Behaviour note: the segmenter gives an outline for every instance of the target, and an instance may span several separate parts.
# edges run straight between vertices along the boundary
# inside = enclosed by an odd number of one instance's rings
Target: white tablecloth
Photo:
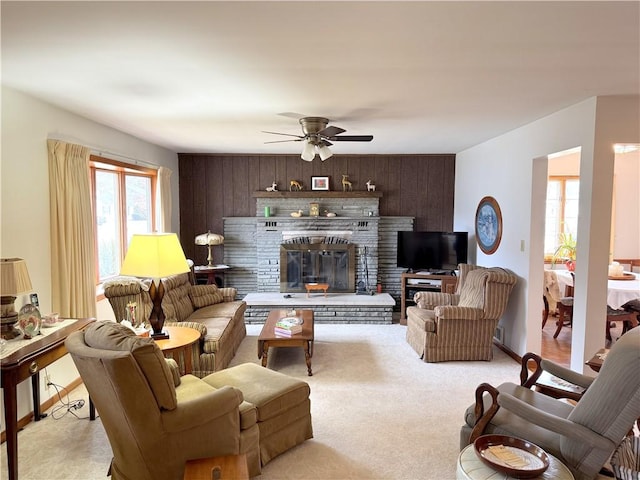
[[[618,309],[623,305],[629,301],[640,298],[640,274],[635,274],[635,280],[608,280],[607,304],[614,309]],[[572,278],[569,272],[565,270],[555,270],[560,287],[560,291],[564,292],[566,285],[572,285]]]

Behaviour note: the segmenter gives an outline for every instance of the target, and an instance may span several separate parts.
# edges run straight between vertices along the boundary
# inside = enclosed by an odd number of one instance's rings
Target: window
[[[553,255],[558,245],[561,233],[570,234],[575,238],[577,233],[579,189],[579,177],[555,177],[553,176],[548,178],[547,189],[545,235],[544,250],[545,254],[545,258],[550,259]]]
[[[134,233],[147,233],[155,230],[155,198],[156,170],[128,165],[101,157],[91,156],[90,169],[96,245],[96,266],[97,276],[96,283],[100,283],[118,274],[131,237]]]

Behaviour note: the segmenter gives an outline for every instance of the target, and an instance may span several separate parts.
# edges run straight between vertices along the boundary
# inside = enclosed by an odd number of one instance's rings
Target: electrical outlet
[[[45,374],[44,377],[44,381],[46,390],[48,390],[50,387],[51,382],[51,378],[49,374]]]

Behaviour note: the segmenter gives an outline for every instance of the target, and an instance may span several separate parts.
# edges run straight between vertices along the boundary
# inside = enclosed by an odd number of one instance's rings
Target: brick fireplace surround
[[[246,300],[248,306],[245,318],[248,323],[262,323],[271,308],[314,308],[316,322],[337,323],[391,323],[393,308],[400,296],[400,276],[403,270],[396,267],[397,230],[413,230],[413,217],[379,217],[379,192],[329,192],[304,191],[300,192],[256,192],[256,217],[224,217],[224,262],[234,267],[226,275],[230,283],[238,289],[239,295]],[[331,293],[325,298],[321,293],[306,299],[306,293],[283,293],[280,286],[280,248],[284,237],[298,231],[307,234],[315,231],[324,236],[326,232],[342,232],[355,247],[355,283],[364,282],[375,293],[378,284],[382,285],[383,294],[367,295],[356,295],[352,293]],[[320,216],[309,216],[310,203],[319,203]],[[300,218],[291,217],[291,212],[303,211]],[[263,217],[267,205],[271,213],[270,217]],[[336,217],[327,217],[326,212],[336,213]]]

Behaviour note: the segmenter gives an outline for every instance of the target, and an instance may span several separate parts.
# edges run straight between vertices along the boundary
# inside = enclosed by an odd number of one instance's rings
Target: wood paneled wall
[[[197,234],[206,232],[223,233],[223,217],[249,217],[257,215],[253,192],[265,189],[276,180],[279,190],[288,190],[290,180],[294,179],[302,182],[305,190],[310,190],[311,176],[330,176],[331,191],[342,190],[341,179],[343,174],[348,174],[355,190],[366,190],[366,183],[370,178],[383,195],[380,201],[380,216],[414,216],[416,230],[451,231],[453,227],[455,164],[455,154],[395,155],[335,155],[323,163],[317,158],[312,162],[302,161],[298,155],[179,154],[180,234],[185,254],[199,264],[206,264],[207,248],[194,246],[193,240]],[[214,263],[222,263],[222,248],[214,247]]]

